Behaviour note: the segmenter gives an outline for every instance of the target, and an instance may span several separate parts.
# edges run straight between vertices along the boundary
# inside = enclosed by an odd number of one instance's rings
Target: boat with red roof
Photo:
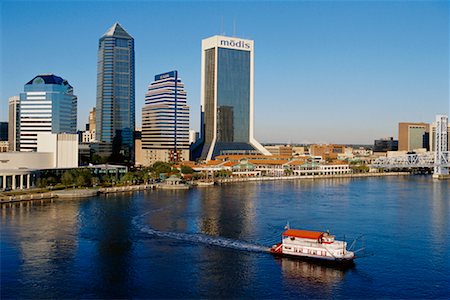
[[[282,233],[282,239],[281,243],[273,245],[270,251],[273,255],[281,256],[285,256],[307,260],[311,260],[342,265],[352,265],[355,258],[355,253],[351,251],[347,250],[347,242],[335,240],[335,236],[330,234],[329,231],[324,232],[292,229],[288,229]]]

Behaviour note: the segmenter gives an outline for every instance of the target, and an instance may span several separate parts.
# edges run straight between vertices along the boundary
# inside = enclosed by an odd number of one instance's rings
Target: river
[[[38,201],[1,205],[1,298],[263,298],[447,298],[450,294],[450,181],[434,181],[428,176],[397,177],[302,180],[240,183],[181,191],[154,190],[130,193],[113,194],[78,200]],[[374,255],[356,260],[356,265],[347,271],[289,259],[274,258],[264,250],[278,241],[287,221],[292,228],[315,230],[329,230],[339,238],[350,241],[364,233],[365,248]]]

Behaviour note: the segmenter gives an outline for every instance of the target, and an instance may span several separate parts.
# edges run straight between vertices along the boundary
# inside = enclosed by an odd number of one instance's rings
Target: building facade
[[[217,155],[234,153],[243,154],[259,153],[270,155],[270,153],[255,140],[253,127],[254,119],[254,41],[224,36],[213,36],[202,41],[201,100],[201,139],[193,148],[192,159],[212,160]]]
[[[77,119],[77,98],[73,93],[73,87],[64,79],[58,76],[51,74],[38,75],[27,83],[24,88],[24,92],[20,94],[20,122],[19,129],[20,133],[19,137],[20,151],[37,151],[37,134],[45,132],[50,133],[76,133]]]
[[[74,168],[78,167],[78,134],[70,134],[62,133],[58,134],[44,133],[38,133],[38,152],[49,153],[53,153],[53,158],[52,165],[57,168]]]
[[[131,163],[134,158],[134,145],[133,134],[135,127],[135,70],[134,47],[134,40],[117,22],[100,38],[98,49],[97,82],[96,125],[96,139],[99,143],[98,155],[110,157],[110,161],[117,162],[126,162]]]
[[[146,166],[150,165],[157,161],[172,162],[176,162],[189,160],[189,107],[186,101],[187,96],[183,83],[179,77],[177,71],[166,72],[155,76],[155,80],[149,85],[148,90],[145,96],[145,104],[142,110],[142,164]]]
[[[9,151],[19,151],[20,130],[19,132],[20,124],[20,100],[19,96],[11,96],[8,101],[9,109],[9,113],[8,120],[9,125],[8,129],[9,133],[8,132]]]
[[[398,151],[398,140],[394,140],[393,137],[389,137],[391,138],[384,138],[376,140],[374,140],[374,144],[373,151],[376,152]]]
[[[8,141],[8,122],[0,122],[0,141]]]
[[[412,151],[416,149],[421,149],[423,148],[429,150],[429,123],[414,123],[400,122],[399,124],[398,135],[398,151]]]

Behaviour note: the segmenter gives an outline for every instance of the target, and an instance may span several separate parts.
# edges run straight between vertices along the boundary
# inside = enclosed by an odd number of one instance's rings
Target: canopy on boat
[[[324,232],[309,231],[305,230],[287,229],[283,234],[283,236],[294,237],[319,240],[317,239],[321,238],[324,233]]]

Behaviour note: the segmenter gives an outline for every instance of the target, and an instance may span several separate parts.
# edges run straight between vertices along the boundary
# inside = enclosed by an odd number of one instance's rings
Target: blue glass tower
[[[20,94],[20,120],[19,124],[20,130],[20,151],[37,151],[37,134],[46,132],[51,133],[76,133],[77,121],[77,98],[73,93],[73,87],[69,84],[67,80],[53,74],[42,74],[35,77],[24,85],[24,92]]]
[[[253,124],[254,112],[254,86],[253,82],[254,74],[254,41],[232,37],[220,36],[213,36],[202,41],[201,118],[201,138],[192,148],[192,159],[210,160],[219,155],[242,154],[271,154],[255,140]]]
[[[118,162],[133,163],[134,159],[134,145],[133,134],[135,127],[135,73],[134,50],[134,40],[117,22],[99,39],[98,58],[97,85],[96,124],[96,138],[99,143],[99,154],[102,156],[108,156],[110,162]]]

